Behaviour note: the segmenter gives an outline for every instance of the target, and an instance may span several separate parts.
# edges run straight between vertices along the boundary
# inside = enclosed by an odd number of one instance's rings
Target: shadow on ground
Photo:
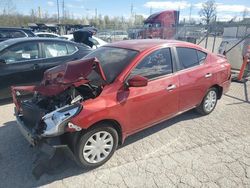
[[[24,187],[33,187],[45,185],[49,184],[49,183],[69,177],[85,173],[87,173],[87,171],[78,167],[73,161],[67,159],[55,170],[49,174],[44,174],[38,181],[32,176],[31,172],[34,165],[33,160],[34,162],[36,158],[38,153],[35,149],[29,147],[28,143],[21,134],[16,126],[16,121],[12,121],[4,124],[4,126],[0,127],[0,168],[1,166],[0,175],[0,187],[20,187],[21,184]],[[123,146],[118,149],[126,149],[126,146],[135,142],[143,138],[158,132],[159,131],[175,124],[175,123],[199,117],[194,111],[190,111],[164,122],[140,132],[133,135],[127,138]]]

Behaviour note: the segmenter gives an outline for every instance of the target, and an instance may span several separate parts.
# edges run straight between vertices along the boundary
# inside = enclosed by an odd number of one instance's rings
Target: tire
[[[207,115],[211,113],[214,109],[216,106],[218,98],[218,93],[217,89],[213,87],[214,88],[210,88],[207,92],[201,103],[196,109],[196,111],[202,115]]]
[[[78,141],[75,154],[78,161],[77,161],[79,166],[86,169],[92,169],[101,166],[111,158],[117,147],[118,143],[118,136],[117,131],[113,128],[102,123],[97,128],[91,129],[82,135]],[[94,142],[98,140],[101,142]]]

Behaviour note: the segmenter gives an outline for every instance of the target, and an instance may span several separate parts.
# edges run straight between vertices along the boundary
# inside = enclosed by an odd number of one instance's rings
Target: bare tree
[[[210,22],[214,20],[215,20],[216,16],[216,5],[214,0],[209,0],[205,2],[202,5],[202,7],[199,13],[202,18],[202,20],[207,24],[205,25],[209,25]]]
[[[242,18],[243,20],[248,16],[249,12],[247,8],[245,8],[242,13]]]

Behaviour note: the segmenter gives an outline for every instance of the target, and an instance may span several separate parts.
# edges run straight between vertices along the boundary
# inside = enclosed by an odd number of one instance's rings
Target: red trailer
[[[173,39],[177,31],[177,27],[179,20],[179,11],[173,10],[166,10],[168,11],[164,11],[153,14],[148,17],[144,22],[144,27],[142,31],[140,33],[141,38],[154,38],[169,39]]]

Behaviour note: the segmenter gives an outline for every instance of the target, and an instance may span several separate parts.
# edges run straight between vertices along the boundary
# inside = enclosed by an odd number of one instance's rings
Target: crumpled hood
[[[90,75],[92,71],[94,71],[98,74],[99,74],[104,83],[106,83],[106,78],[104,73],[100,65],[98,60],[95,58],[91,58],[87,59],[83,59],[66,63],[47,70],[44,74],[44,77],[40,85],[22,86],[13,86],[11,87],[13,100],[19,110],[20,103],[17,99],[16,95],[18,91],[32,92],[36,92],[44,96],[54,96],[59,94],[70,87],[73,86],[77,87],[88,82],[92,80],[87,79],[88,75]]]
[[[97,72],[103,80],[103,81],[107,81],[104,73],[100,65],[98,60],[95,58],[90,58],[88,59],[83,59],[75,61],[69,62],[65,64],[57,66],[48,70],[44,73],[44,77],[42,81],[41,85],[62,84],[64,85],[71,84],[81,81],[85,81],[88,82],[87,77],[93,70]]]

